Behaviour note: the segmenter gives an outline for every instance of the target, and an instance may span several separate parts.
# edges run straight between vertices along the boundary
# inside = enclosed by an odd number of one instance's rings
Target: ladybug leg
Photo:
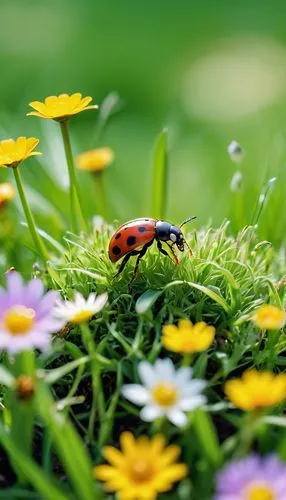
[[[146,253],[149,247],[152,245],[153,241],[152,239],[151,241],[144,245],[142,249],[139,251],[137,251],[138,256],[136,262],[132,278],[131,279],[130,283],[133,281],[138,271],[138,269],[140,261],[142,258]]]
[[[166,242],[171,251],[173,256],[175,260],[175,262],[178,266],[179,262],[178,258],[174,251],[173,246],[174,248],[174,244],[172,245],[171,245],[167,242]]]
[[[173,261],[173,260],[169,254],[162,246],[162,244],[160,240],[158,240],[157,243],[158,250],[164,255],[171,259],[172,263]]]
[[[134,250],[133,250],[125,256],[119,268],[117,273],[115,274],[114,278],[118,276],[122,272],[130,258],[131,257],[140,254],[140,251]]]
[[[164,248],[163,250],[162,243],[159,241],[157,241],[157,246],[160,252],[165,255],[169,257],[173,263],[175,263],[174,262],[172,258],[169,254]],[[179,261],[171,245],[167,242],[166,242],[171,251],[173,256],[174,256],[175,262],[177,264],[179,264]]]

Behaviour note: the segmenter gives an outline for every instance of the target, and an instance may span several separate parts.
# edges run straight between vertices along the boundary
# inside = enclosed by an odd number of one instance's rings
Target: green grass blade
[[[276,177],[273,177],[268,180],[264,186],[263,186],[257,201],[253,216],[251,225],[254,226],[258,225],[259,222],[263,211],[266,207],[268,203],[271,193],[275,186],[276,181]]]
[[[193,288],[194,288],[200,291],[204,294],[206,295],[219,304],[226,312],[230,312],[230,308],[229,304],[225,301],[225,299],[209,288],[200,284],[187,281],[178,280],[170,283],[164,287],[164,291],[174,286],[186,284]]]
[[[223,461],[223,457],[222,452],[220,448],[218,438],[216,432],[215,427],[208,413],[206,413],[201,410],[197,410],[193,416],[193,424],[194,428],[202,447],[202,451],[209,462],[215,467],[219,467]]]
[[[164,219],[166,214],[167,183],[168,173],[168,156],[167,152],[168,142],[168,132],[167,128],[163,129],[158,138],[156,143],[153,168],[152,191],[151,210],[151,215],[160,219]]]
[[[162,290],[152,290],[150,289],[145,292],[138,298],[136,302],[135,309],[138,314],[143,314],[149,310],[155,302],[160,295],[162,294]]]
[[[20,451],[9,435],[5,431],[0,423],[0,440],[10,456],[13,456],[13,462],[17,465],[17,469],[19,469],[28,482],[33,485],[36,490],[40,493],[45,500],[67,500],[69,497],[63,493],[50,477],[46,476],[38,465],[34,462],[25,454]]]

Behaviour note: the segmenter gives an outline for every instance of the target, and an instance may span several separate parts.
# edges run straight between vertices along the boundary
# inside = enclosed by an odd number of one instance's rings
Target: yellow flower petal
[[[246,411],[258,410],[261,409],[274,406],[283,402],[286,398],[286,374],[275,375],[269,372],[259,372],[255,370],[248,370],[242,375],[241,379],[235,379],[228,381],[225,385],[225,392],[230,400],[236,407]]]
[[[178,323],[178,329],[181,330],[186,330],[191,331],[193,327],[193,325],[191,321],[187,319],[180,319]]]
[[[106,459],[114,466],[120,468],[121,468],[124,462],[124,455],[119,451],[115,448],[111,446],[105,446],[103,450],[103,454]]]
[[[168,324],[163,326],[163,334],[166,336],[171,336],[175,335],[180,332],[179,331],[178,327],[177,327],[174,325]]]
[[[155,484],[158,491],[162,492],[167,491],[172,488],[172,483],[176,482],[184,478],[188,473],[188,468],[186,464],[175,464],[165,469],[157,479]]]
[[[174,352],[189,353],[200,352],[210,347],[214,339],[215,333],[215,327],[207,325],[204,321],[199,322],[194,325],[188,320],[181,319],[178,323],[178,328],[174,325],[167,325],[163,326],[162,344],[168,349]]]
[[[57,96],[52,96],[46,97],[43,103],[39,101],[34,101],[29,104],[35,111],[26,114],[30,116],[32,115],[47,119],[53,119],[57,121],[64,121],[73,116],[85,110],[90,109],[95,109],[98,107],[95,105],[88,106],[92,99],[92,98],[88,96],[83,98],[80,93],[75,93],[71,95],[65,94],[61,94]]]
[[[42,154],[34,150],[40,141],[36,138],[33,137],[29,138],[23,137],[19,137],[15,140],[11,139],[0,141],[0,165],[8,167],[16,167],[20,163],[26,159],[32,156]]]
[[[157,434],[159,435],[154,436],[150,444],[150,452],[151,452],[155,455],[161,454],[166,444],[166,440],[164,436],[161,434]]]
[[[47,108],[53,107],[57,105],[58,101],[62,99],[62,95],[58,96],[60,97],[54,96],[50,96],[44,99],[46,100],[44,101]]]
[[[256,310],[252,318],[255,323],[259,328],[269,330],[276,330],[280,329],[284,326],[286,319],[286,312],[277,307],[270,304],[265,304]]]
[[[134,436],[129,432],[123,432],[120,437],[120,443],[123,453],[124,454],[129,455],[135,452],[136,452],[136,442]]]
[[[186,476],[188,471],[187,466],[176,462],[180,452],[180,448],[174,444],[165,448],[165,438],[161,434],[150,439],[146,436],[141,436],[136,439],[128,431],[121,435],[120,440],[122,452],[110,446],[104,448],[104,454],[107,459],[113,466],[101,465],[94,468],[93,473],[99,480],[104,481],[106,490],[117,492],[120,499],[139,500],[147,500],[156,499],[159,493],[170,490],[175,482]]]
[[[76,161],[76,165],[78,169],[87,171],[96,172],[104,170],[107,166],[111,164],[114,158],[114,154],[112,150],[107,147],[102,147],[104,148],[99,148],[84,152],[77,156]]]
[[[161,468],[168,466],[175,461],[176,461],[179,456],[181,451],[179,447],[176,445],[170,445],[165,451],[161,453],[160,460],[159,464]]]
[[[117,469],[111,466],[107,465],[99,465],[95,467],[94,466],[93,473],[94,477],[103,481],[109,480],[109,479],[113,478],[115,474],[119,474],[118,473]]]
[[[7,202],[11,201],[15,196],[15,189],[13,185],[11,183],[7,182],[8,183],[0,183],[0,208],[3,208]]]

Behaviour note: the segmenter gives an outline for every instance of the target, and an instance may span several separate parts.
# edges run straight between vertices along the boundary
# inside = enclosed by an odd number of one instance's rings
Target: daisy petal
[[[189,398],[183,398],[178,404],[181,410],[186,411],[190,411],[203,405],[206,404],[207,401],[205,396],[200,395],[198,396],[193,396]]]
[[[144,387],[138,384],[130,384],[128,385],[124,385],[122,389],[122,394],[123,394],[125,398],[138,405],[144,405],[148,403],[150,399],[149,391]]]
[[[12,271],[7,274],[6,278],[7,282],[7,289],[9,297],[9,304],[12,305],[18,305],[22,304],[25,296],[25,290],[22,279],[19,273],[15,272],[16,271]]]
[[[148,387],[152,387],[156,382],[155,371],[153,367],[150,363],[146,361],[143,361],[139,363],[138,368],[138,372],[141,379],[144,385]]]
[[[149,422],[161,417],[165,414],[164,410],[158,406],[153,405],[150,405],[146,406],[141,410],[140,415],[141,419],[147,422]]]
[[[171,359],[167,358],[165,359],[158,359],[155,364],[155,368],[157,377],[163,380],[169,381],[173,381],[175,372],[175,369]]]
[[[178,408],[172,408],[167,414],[167,418],[175,425],[179,427],[181,427],[185,426],[188,422],[187,416]]]
[[[100,295],[95,299],[93,307],[93,312],[96,313],[102,310],[106,303],[108,299],[108,297],[107,293],[104,293]]]

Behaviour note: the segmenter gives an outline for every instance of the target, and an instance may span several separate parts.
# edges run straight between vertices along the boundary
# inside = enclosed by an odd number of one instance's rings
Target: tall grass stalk
[[[168,129],[164,128],[159,135],[155,145],[155,149],[152,174],[151,209],[151,215],[160,219],[164,219],[166,217],[167,197],[168,171]]]

